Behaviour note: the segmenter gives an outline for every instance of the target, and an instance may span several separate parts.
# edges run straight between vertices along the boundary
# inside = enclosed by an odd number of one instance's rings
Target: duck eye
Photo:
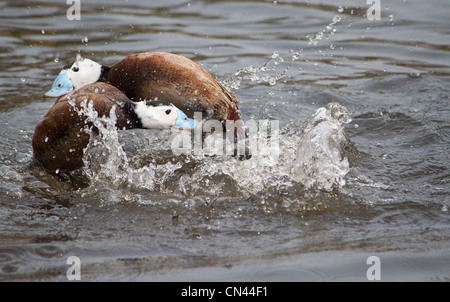
[[[164,112],[168,115],[171,113],[171,109],[168,109]]]
[[[74,67],[71,69],[75,72],[78,72],[79,70],[79,68],[78,67]]]

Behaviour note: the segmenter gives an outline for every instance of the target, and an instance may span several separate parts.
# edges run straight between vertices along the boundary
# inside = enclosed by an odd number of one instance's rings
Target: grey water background
[[[381,1],[381,20],[367,20],[367,1],[135,1],[131,0],[81,1],[81,20],[69,21],[66,16],[68,5],[63,1],[0,1],[0,281],[65,281],[69,255],[81,259],[81,281],[366,281],[367,257],[374,255],[381,259],[381,281],[450,281],[449,213],[450,29],[448,1]],[[74,187],[31,166],[32,157],[31,142],[34,129],[53,101],[42,97],[63,65],[74,59],[77,53],[110,66],[131,52],[168,51],[194,59],[230,88],[241,103],[243,119],[277,119],[287,134],[296,135],[305,119],[317,109],[334,100],[351,111],[352,121],[344,126],[349,138],[358,152],[349,156],[351,167],[344,186],[335,191],[305,190],[297,186],[283,188],[282,181],[252,194],[238,188],[242,181],[220,172],[181,181],[179,174],[189,174],[188,167],[165,172],[167,177],[155,188],[119,186],[105,182],[85,188]],[[124,149],[136,160],[147,161],[133,154],[151,153],[154,149],[138,147],[149,133],[137,131],[123,134]],[[258,175],[254,181],[262,180],[268,175]]]

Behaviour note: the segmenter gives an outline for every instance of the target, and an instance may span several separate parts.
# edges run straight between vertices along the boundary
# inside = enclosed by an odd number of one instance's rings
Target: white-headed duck
[[[55,80],[51,90],[46,93],[46,97],[59,97],[72,91],[79,89],[88,84],[96,82],[105,82],[118,88],[131,100],[136,102],[158,98],[163,99],[173,104],[182,111],[190,118],[194,118],[194,112],[202,112],[203,119],[215,119],[223,122],[227,120],[240,120],[240,106],[234,95],[224,87],[208,72],[197,63],[183,56],[162,52],[146,52],[132,54],[110,67],[105,66],[86,58],[78,57],[76,61],[66,65]]]

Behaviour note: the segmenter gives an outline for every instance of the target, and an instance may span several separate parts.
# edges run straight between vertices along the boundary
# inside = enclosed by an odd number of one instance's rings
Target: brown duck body
[[[162,52],[146,52],[133,54],[113,65],[101,80],[118,88],[134,101],[148,100],[156,98],[167,100],[184,112],[190,118],[194,118],[194,112],[202,112],[202,118],[222,120],[240,120],[240,113],[239,104],[232,93],[224,87],[209,73],[198,64],[191,60],[181,56]]]
[[[101,116],[109,117],[113,106],[123,102],[130,102],[128,98],[120,91],[116,88],[108,84],[99,82],[85,86],[72,94],[57,100],[46,114],[41,122],[36,126],[34,135],[32,141],[34,159],[50,172],[61,171],[70,171],[79,168],[83,165],[82,159],[84,150],[88,145],[90,138],[90,134],[83,130],[87,127],[92,127],[92,122],[88,120],[87,116],[80,111],[83,102],[92,102],[94,110]],[[133,122],[126,111],[116,106],[115,114],[117,118],[116,127],[120,129],[139,128],[139,125]]]

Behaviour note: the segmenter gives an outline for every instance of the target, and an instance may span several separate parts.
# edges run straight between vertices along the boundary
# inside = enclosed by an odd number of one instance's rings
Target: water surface
[[[370,21],[366,16],[368,6],[365,1],[81,1],[81,21],[69,21],[66,15],[68,5],[59,1],[0,1],[0,281],[65,281],[68,256],[79,256],[82,266],[81,279],[87,281],[213,281],[366,281],[367,258],[373,254],[381,259],[381,281],[450,281],[449,203],[450,42],[449,38],[448,1],[381,1],[381,19]],[[241,103],[243,120],[279,120],[281,132],[282,159],[274,163],[267,160],[240,162],[234,159],[173,157],[167,151],[168,132],[138,130],[118,133],[111,139],[121,150],[116,158],[127,168],[120,170],[97,167],[90,185],[59,180],[32,165],[31,139],[36,125],[54,101],[43,98],[62,66],[79,54],[110,66],[131,52],[166,51],[185,56],[201,64],[233,92]],[[309,115],[331,102],[337,102],[351,112],[351,121],[343,126],[350,142],[345,154],[350,168],[342,183],[333,189],[309,188],[288,178],[304,125]]]

